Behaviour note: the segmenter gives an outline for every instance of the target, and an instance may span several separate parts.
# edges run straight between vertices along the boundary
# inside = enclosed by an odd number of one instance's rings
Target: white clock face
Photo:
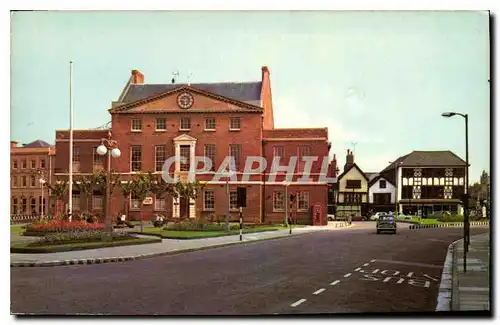
[[[179,107],[183,109],[187,109],[191,107],[193,105],[194,101],[194,100],[193,96],[189,93],[185,92],[186,93],[181,93],[177,98],[177,103]]]

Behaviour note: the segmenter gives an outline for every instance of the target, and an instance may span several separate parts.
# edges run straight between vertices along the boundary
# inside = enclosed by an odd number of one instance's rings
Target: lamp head
[[[117,158],[121,156],[121,151],[117,148],[115,148],[111,150],[111,155],[113,158]]]
[[[444,117],[451,117],[457,114],[453,112],[443,112],[441,115]]]
[[[39,182],[42,186],[46,181],[42,178],[40,178],[39,181]]]
[[[107,152],[107,150],[106,145],[105,147],[102,143],[96,150],[99,155],[101,155],[101,156],[106,154]]]

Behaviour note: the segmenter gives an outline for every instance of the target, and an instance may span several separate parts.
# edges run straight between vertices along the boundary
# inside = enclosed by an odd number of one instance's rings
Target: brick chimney
[[[352,152],[348,149],[347,148],[346,164],[345,162],[344,168],[344,172],[350,167],[354,164],[354,156]]]
[[[261,100],[261,104],[263,108],[263,129],[274,129],[274,123],[273,110],[272,97],[270,77],[270,73],[267,66],[262,66],[262,79],[261,94],[260,96]]]
[[[144,75],[138,70],[132,70],[132,79],[131,83],[134,84],[144,84]]]
[[[17,141],[10,141],[11,145],[11,148],[16,148],[18,143]]]

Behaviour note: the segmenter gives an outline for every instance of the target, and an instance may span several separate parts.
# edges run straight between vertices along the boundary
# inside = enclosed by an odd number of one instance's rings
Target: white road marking
[[[341,281],[339,280],[337,280],[329,284],[331,285],[332,285],[332,286],[337,284]]]
[[[437,279],[432,277],[424,273],[423,276],[428,278],[436,282],[439,280]]]
[[[408,262],[401,261],[383,260],[375,260],[375,261],[384,263],[397,264],[414,266],[418,266],[432,268],[442,269],[442,266],[435,265],[429,264],[420,263]]]
[[[301,299],[297,301],[290,305],[292,307],[296,307],[306,301],[306,299]]]
[[[363,266],[368,266],[369,264],[370,263],[367,263],[363,264]]]
[[[412,277],[414,273],[415,272],[409,272],[407,276],[408,277]]]
[[[322,288],[318,290],[313,293],[314,295],[318,295],[319,294],[326,290],[325,288]]]
[[[375,259],[373,260],[369,261],[372,263],[376,261]]]
[[[352,273],[348,273],[343,276],[346,278],[352,275]]]
[[[359,267],[357,268],[353,271],[358,271],[362,269]]]
[[[399,284],[403,283],[405,279],[404,278],[400,278],[397,282],[397,284]]]
[[[376,269],[372,272],[373,274],[378,272],[379,270],[380,269]]]

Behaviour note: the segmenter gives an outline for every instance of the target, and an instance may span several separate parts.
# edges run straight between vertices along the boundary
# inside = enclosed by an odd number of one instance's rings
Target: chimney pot
[[[10,141],[11,145],[11,148],[16,148],[18,143],[17,141]]]

